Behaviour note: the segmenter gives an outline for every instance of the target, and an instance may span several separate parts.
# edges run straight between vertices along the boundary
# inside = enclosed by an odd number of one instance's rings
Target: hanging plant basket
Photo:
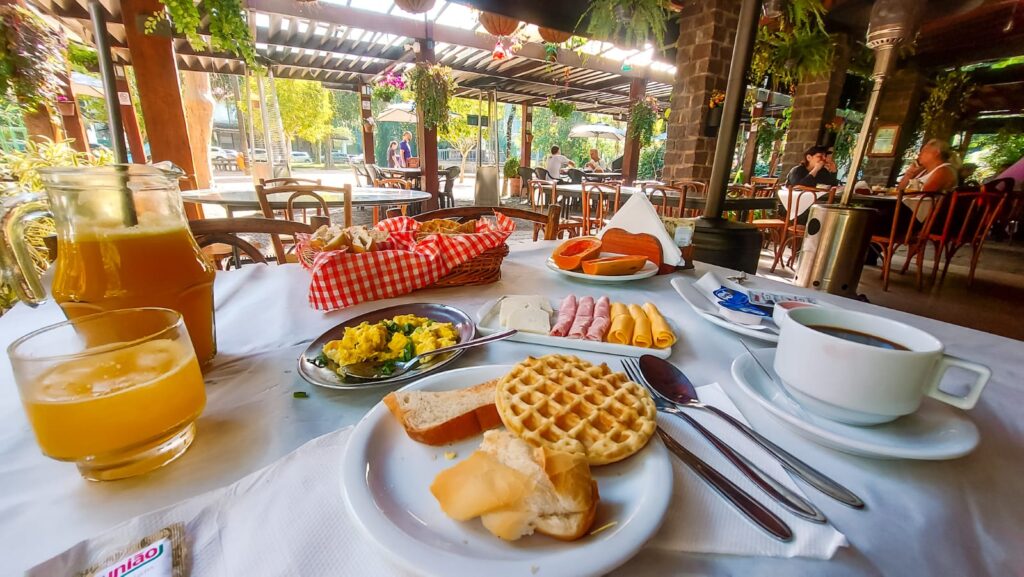
[[[69,100],[65,101],[57,101],[56,106],[61,116],[76,116],[76,102]]]
[[[721,106],[717,106],[709,109],[705,119],[704,134],[708,137],[717,137],[719,126],[721,125],[723,109]]]
[[[480,23],[488,33],[497,36],[511,36],[520,25],[520,21],[516,19],[501,15],[488,12],[481,12],[478,19]]]
[[[434,7],[436,0],[395,0],[394,4],[403,10],[409,13],[416,14],[425,13]]]
[[[541,37],[545,42],[559,44],[568,41],[571,37],[571,33],[565,32],[550,28],[539,27],[538,31]]]

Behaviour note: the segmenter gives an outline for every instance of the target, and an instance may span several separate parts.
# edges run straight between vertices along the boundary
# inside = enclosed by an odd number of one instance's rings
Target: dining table
[[[49,459],[40,453],[18,396],[6,354],[0,362],[5,383],[0,396],[0,575],[14,575],[135,517],[226,486],[286,456],[310,440],[357,423],[390,389],[334,390],[310,386],[296,371],[298,356],[313,339],[346,319],[383,307],[414,302],[446,303],[473,315],[487,302],[505,294],[540,294],[556,300],[567,294],[606,294],[616,301],[654,303],[680,330],[669,361],[686,372],[696,385],[718,383],[753,428],[857,493],[868,504],[864,510],[850,509],[808,488],[805,494],[849,541],[828,560],[686,553],[647,546],[612,574],[625,576],[712,575],[778,576],[1020,575],[1024,564],[1024,500],[1020,499],[1020,472],[1024,457],[1024,371],[1022,342],[858,301],[755,277],[750,280],[768,290],[806,294],[847,309],[880,315],[929,331],[945,344],[947,353],[991,366],[993,376],[978,405],[968,414],[980,431],[980,444],[971,454],[951,461],[885,460],[854,456],[827,448],[789,429],[739,389],[730,372],[731,362],[745,352],[741,338],[754,349],[767,346],[709,323],[685,303],[669,283],[676,278],[691,282],[710,270],[724,277],[736,272],[698,262],[695,269],[616,285],[589,286],[547,269],[545,263],[558,241],[512,244],[499,281],[485,285],[422,290],[384,301],[368,302],[325,314],[308,306],[309,273],[298,265],[254,265],[217,273],[214,286],[218,354],[204,374],[208,399],[194,444],[179,460],[144,476],[112,483],[83,481],[72,464]],[[5,346],[31,331],[64,319],[60,309],[51,301],[35,309],[19,303],[0,318],[0,342]],[[449,365],[453,368],[513,363],[530,355],[563,352],[518,342],[503,341],[469,350]],[[270,569],[331,546],[335,536],[321,535],[304,550],[270,549],[261,551],[245,577],[286,574]],[[337,500],[302,505],[301,510],[344,511],[338,477],[332,473],[315,482],[329,485]],[[619,368],[620,356],[575,352],[589,360]],[[360,562],[390,567],[387,556],[367,550]],[[274,499],[303,504],[304,491],[274,494]],[[349,570],[322,571],[323,575],[361,575],[355,563]],[[687,470],[680,483],[703,482]],[[307,521],[299,516],[288,523],[295,528]],[[405,575],[398,567],[386,574]]]
[[[777,207],[778,199],[771,197],[727,197],[723,202],[723,211],[730,212],[736,212],[740,221],[746,221],[750,211],[761,210],[769,210]],[[563,205],[563,210],[581,206],[584,184],[566,184],[556,183],[557,196],[561,198]],[[690,210],[703,210],[706,203],[706,196],[687,196],[683,207]],[[643,188],[634,186],[621,186],[620,191],[620,205],[630,198],[633,194],[644,194]],[[678,205],[678,197],[670,191],[666,191],[668,207],[675,209]],[[543,186],[544,190],[550,192],[553,184],[548,181]],[[657,200],[660,200],[660,192]]]
[[[379,221],[380,207],[417,205],[432,198],[429,192],[379,187],[352,187],[352,203],[353,207],[368,206],[373,209],[373,222]],[[195,190],[182,191],[181,195],[184,202],[222,206],[228,218],[233,218],[235,211],[260,211],[261,207],[255,190],[232,190],[199,189]],[[344,195],[336,192],[317,192],[323,198],[329,207],[344,207]],[[293,208],[304,209],[319,209],[319,203],[306,195],[294,201]],[[272,210],[285,210],[288,206],[287,200],[282,196],[269,198],[269,204]]]

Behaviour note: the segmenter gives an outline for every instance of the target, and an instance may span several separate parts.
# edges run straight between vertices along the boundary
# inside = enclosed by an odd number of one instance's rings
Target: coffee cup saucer
[[[942,460],[961,457],[971,452],[980,441],[977,428],[964,412],[932,399],[925,399],[918,411],[888,423],[872,426],[856,426],[837,422],[815,414],[801,406],[793,397],[781,389],[783,383],[773,369],[776,349],[761,349],[753,351],[761,365],[772,374],[770,379],[749,353],[744,353],[734,360],[731,367],[732,375],[741,390],[773,415],[798,433],[824,446],[855,455],[876,458],[895,459]]]

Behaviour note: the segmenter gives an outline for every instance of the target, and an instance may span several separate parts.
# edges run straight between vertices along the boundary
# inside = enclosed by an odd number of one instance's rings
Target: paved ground
[[[917,291],[914,269],[906,275],[897,274],[903,257],[898,255],[889,290],[882,291],[881,267],[865,267],[859,290],[872,303],[1009,337],[1024,340],[1024,323],[1019,319],[1024,301],[1024,243],[1014,244],[989,242],[985,247],[976,275],[974,287],[966,287],[967,270],[971,254],[969,249],[962,249],[955,257],[945,282],[937,286],[926,286],[923,291]],[[296,176],[321,179],[324,184],[337,185],[355,182],[352,170],[334,171],[297,171]],[[764,250],[759,267],[759,275],[791,283],[794,271],[778,268],[776,275],[768,272],[772,262],[771,254]],[[252,188],[251,178],[233,173],[216,176],[216,188]],[[474,178],[470,175],[455,186],[454,195],[459,205],[473,205]],[[510,242],[531,242],[532,228],[522,222]],[[371,218],[369,209],[356,212],[353,222],[368,224]],[[217,207],[208,207],[206,211],[209,217],[224,216]],[[506,199],[503,204],[519,207],[517,201]],[[930,273],[931,257],[931,252],[926,260],[926,271]]]

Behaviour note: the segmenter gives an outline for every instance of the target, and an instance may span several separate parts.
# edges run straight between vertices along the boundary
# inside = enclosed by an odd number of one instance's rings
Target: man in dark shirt
[[[838,184],[836,175],[827,168],[828,163],[826,156],[828,151],[825,147],[813,146],[805,151],[805,158],[804,162],[794,167],[788,174],[786,184],[790,187],[797,186],[816,187],[820,185],[834,186]]]
[[[410,131],[405,131],[402,136],[402,140],[400,144],[400,148],[402,159],[402,167],[408,167],[409,160],[413,155],[411,145],[412,135]]]

